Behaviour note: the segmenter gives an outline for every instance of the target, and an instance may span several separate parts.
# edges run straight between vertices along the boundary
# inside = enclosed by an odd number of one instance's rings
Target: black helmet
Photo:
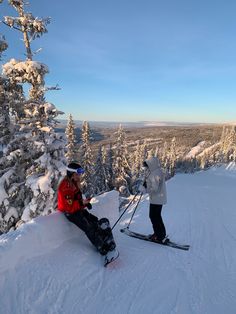
[[[68,164],[67,169],[67,176],[70,177],[74,174],[73,173],[83,174],[85,172],[83,168],[82,169],[81,165],[76,162],[72,162]]]

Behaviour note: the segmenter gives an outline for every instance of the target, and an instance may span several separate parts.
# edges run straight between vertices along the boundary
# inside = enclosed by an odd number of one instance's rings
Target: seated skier
[[[108,218],[103,218],[99,220],[98,218],[87,211],[87,209],[93,208],[90,202],[90,198],[86,199],[83,199],[81,188],[81,176],[84,172],[84,170],[77,162],[73,162],[68,165],[67,170],[67,174],[60,184],[58,190],[58,210],[64,213],[66,218],[71,222],[78,226],[82,230],[83,230],[88,238],[91,242],[97,249],[101,255],[106,255],[110,251],[114,250],[116,246],[112,234]]]

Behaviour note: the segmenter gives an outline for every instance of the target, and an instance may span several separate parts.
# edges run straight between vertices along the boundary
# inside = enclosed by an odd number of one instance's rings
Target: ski
[[[119,253],[117,249],[112,250],[114,251],[110,251],[105,255],[104,262],[104,267],[105,267],[114,261],[119,257]]]
[[[131,237],[137,238],[143,240],[155,243],[165,246],[167,246],[178,249],[185,250],[189,250],[190,246],[188,245],[179,244],[174,242],[170,241],[166,243],[163,243],[151,240],[149,236],[147,235],[142,234],[131,231],[127,228],[122,228],[124,229],[120,229],[121,232]]]

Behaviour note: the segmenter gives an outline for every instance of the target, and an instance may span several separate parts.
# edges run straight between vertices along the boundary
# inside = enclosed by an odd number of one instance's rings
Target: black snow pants
[[[161,213],[162,209],[162,205],[152,204],[150,204],[150,206],[149,217],[152,223],[153,229],[155,234],[160,241],[164,239],[166,235],[166,231],[162,218]]]
[[[84,209],[85,210],[80,210],[72,214],[65,214],[66,218],[77,226],[82,230],[83,230],[90,241],[97,249],[100,253],[100,254],[104,255],[110,250],[115,249],[115,244],[110,226],[109,220],[105,218],[99,219]],[[103,228],[104,221],[106,226],[107,227]]]

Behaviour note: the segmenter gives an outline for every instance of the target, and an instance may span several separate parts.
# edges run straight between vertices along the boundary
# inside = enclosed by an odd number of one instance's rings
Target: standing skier
[[[116,245],[113,238],[108,218],[103,218],[99,220],[98,218],[87,211],[87,209],[91,209],[90,199],[83,199],[81,188],[81,176],[84,172],[84,169],[77,163],[73,162],[68,165],[67,170],[67,175],[61,182],[58,189],[58,210],[64,213],[68,220],[76,225],[85,232],[86,235],[91,242],[97,249],[101,255],[106,255],[109,251],[113,251],[115,249]]]
[[[166,243],[170,240],[166,237],[166,230],[161,215],[162,207],[167,201],[166,189],[165,176],[164,172],[162,170],[160,162],[157,157],[151,157],[153,158],[146,159],[143,164],[146,173],[145,178],[143,185],[139,187],[140,192],[147,192],[149,195],[150,206],[149,215],[153,228],[154,232],[150,237],[153,241],[164,243]]]

